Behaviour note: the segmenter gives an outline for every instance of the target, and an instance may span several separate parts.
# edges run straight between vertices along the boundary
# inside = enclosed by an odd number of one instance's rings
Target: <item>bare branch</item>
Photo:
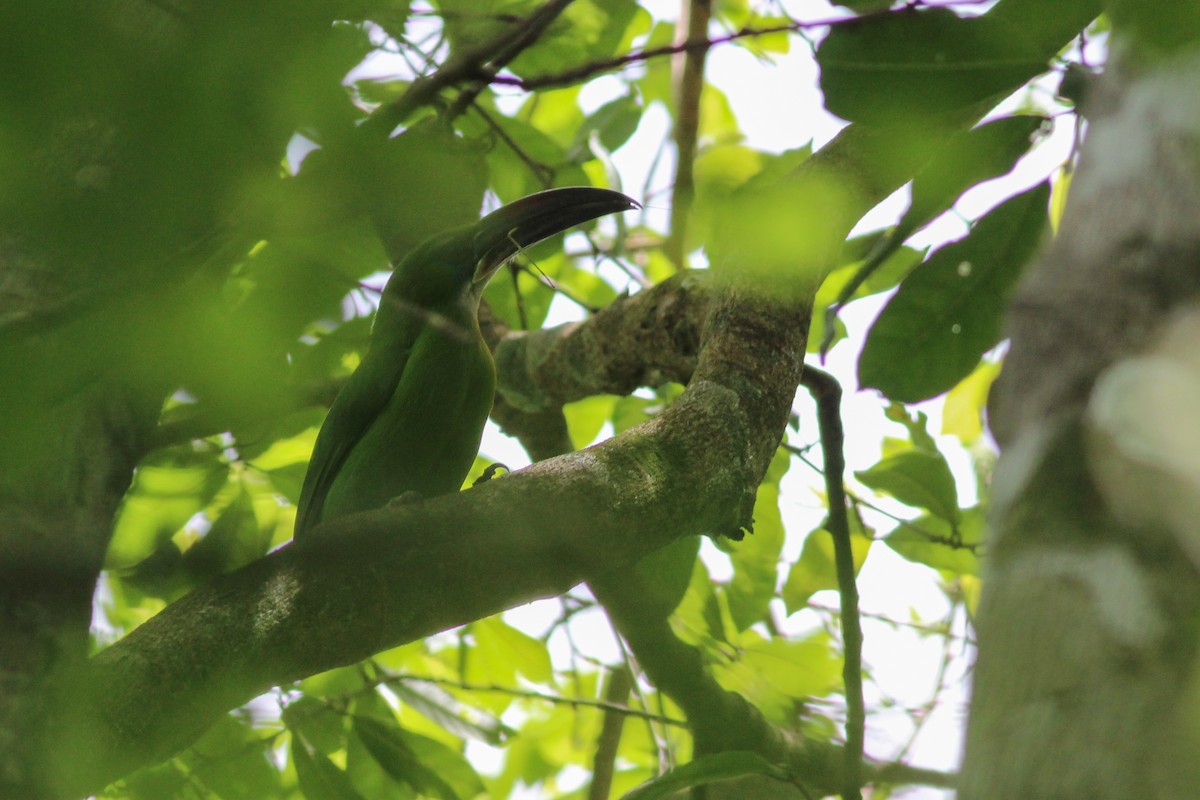
[[[700,106],[708,47],[690,47],[683,52],[681,64],[677,59],[675,126],[676,165],[671,206],[669,237],[664,246],[665,253],[678,268],[686,267],[688,221],[695,193],[693,171],[700,125]],[[683,0],[684,11],[679,24],[678,44],[685,45],[694,42],[705,42],[712,11],[710,0]]]
[[[845,800],[860,798],[865,719],[862,678],[862,647],[863,637],[859,613],[854,561],[847,511],[847,500],[844,484],[845,461],[844,452],[844,433],[840,414],[841,386],[833,376],[810,365],[805,368],[801,381],[817,402],[819,425],[825,464],[824,472],[828,509],[827,527],[833,539],[840,600],[844,651],[843,676],[847,708],[846,741],[842,795]]]

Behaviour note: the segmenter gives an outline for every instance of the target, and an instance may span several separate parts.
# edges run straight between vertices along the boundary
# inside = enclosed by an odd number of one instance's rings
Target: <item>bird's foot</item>
[[[472,484],[473,487],[490,480],[495,477],[496,473],[502,469],[506,472],[512,472],[504,463],[497,462],[489,465],[477,479]]]

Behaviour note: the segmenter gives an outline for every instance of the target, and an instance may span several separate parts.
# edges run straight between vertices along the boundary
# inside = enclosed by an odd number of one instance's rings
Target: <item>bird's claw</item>
[[[472,483],[473,487],[490,480],[495,477],[496,473],[502,469],[506,472],[512,472],[505,464],[499,462],[495,462],[486,467],[482,474]]]

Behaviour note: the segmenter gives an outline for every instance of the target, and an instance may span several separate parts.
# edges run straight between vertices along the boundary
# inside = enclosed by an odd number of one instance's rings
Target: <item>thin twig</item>
[[[865,718],[862,679],[862,633],[858,607],[858,598],[844,484],[844,433],[840,414],[841,386],[831,374],[806,365],[801,381],[816,401],[825,468],[824,472],[828,507],[827,527],[833,537],[836,570],[841,601],[842,633],[844,648],[843,676],[847,709],[844,778],[842,796],[844,800],[859,800],[861,795]]]
[[[676,151],[676,166],[673,187],[668,238],[663,249],[668,258],[680,269],[686,267],[687,227],[695,192],[693,174],[700,124],[700,106],[708,47],[693,47],[685,50],[677,61],[675,125],[673,135]],[[683,0],[683,13],[678,24],[677,45],[684,45],[694,42],[708,42],[707,32],[712,10],[710,0]]]
[[[491,83],[513,86],[526,91],[571,85],[584,81],[598,74],[607,73],[628,65],[656,58],[675,55],[692,51],[704,51],[714,46],[745,38],[799,30],[806,27],[811,27],[814,23],[794,23],[790,24],[752,29],[748,28],[723,36],[693,40],[658,47],[594,62],[553,74],[523,78],[501,76],[493,79]],[[825,22],[820,25],[830,24]]]
[[[592,780],[588,790],[588,800],[606,800],[610,795],[618,752],[626,715],[606,710],[604,714],[600,733],[597,739],[595,755],[593,761]],[[605,701],[616,706],[625,707],[633,682],[632,676],[628,668],[623,665],[609,672],[607,686],[605,690]]]
[[[878,505],[850,490],[846,490],[846,496],[853,505],[865,507],[894,521],[901,527],[910,529],[920,534],[932,543],[939,544],[955,549],[966,550],[976,555],[981,555],[984,549],[982,544],[973,544],[935,533]],[[803,448],[783,442],[780,447],[798,458],[803,463],[818,474],[824,476],[824,470],[807,458],[805,453],[809,446]]]
[[[424,682],[456,688],[464,691],[500,693],[519,698],[544,701],[554,704],[593,708],[619,713],[649,721],[683,728],[687,727],[687,721],[605,701],[555,695],[534,691],[496,685],[475,684],[467,682],[423,676],[407,675],[398,675],[387,678],[383,683],[401,683],[411,681]]]

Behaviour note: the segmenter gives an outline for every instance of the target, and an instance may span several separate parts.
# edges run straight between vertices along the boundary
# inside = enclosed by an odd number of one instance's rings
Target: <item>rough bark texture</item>
[[[1176,309],[1195,301],[1200,287],[1200,108],[1200,59],[1194,53],[1110,70],[1088,102],[1090,129],[1058,238],[1038,261],[1015,302],[1010,328],[1012,347],[991,404],[991,424],[1004,448],[994,487],[990,566],[979,616],[979,653],[960,796],[966,800],[1021,797],[1101,800],[1133,797],[1194,798],[1200,775],[1196,754],[1197,616],[1200,605],[1194,512],[1181,519],[1179,509],[1196,509],[1194,413],[1200,398],[1187,361],[1164,348]],[[1190,451],[1171,461],[1170,438],[1185,440]]]

